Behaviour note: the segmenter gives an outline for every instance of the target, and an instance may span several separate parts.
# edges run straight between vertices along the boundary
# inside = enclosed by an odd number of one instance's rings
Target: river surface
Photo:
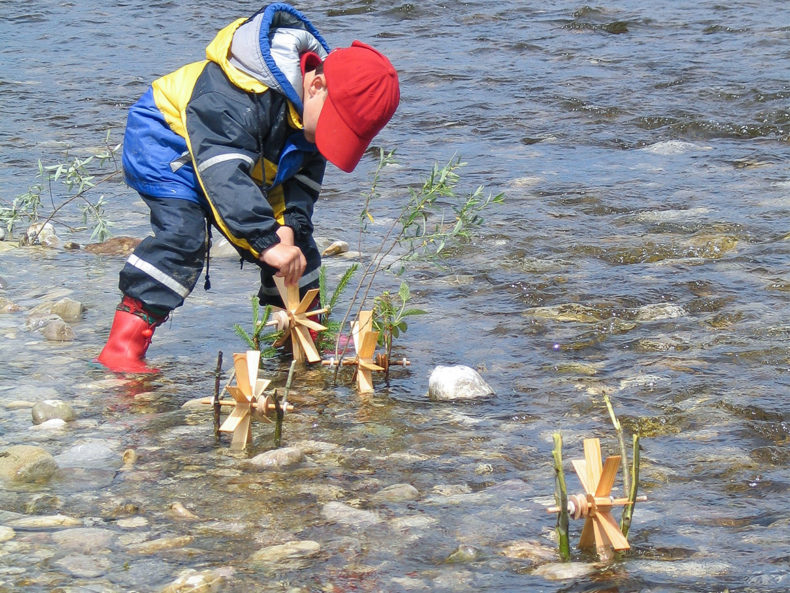
[[[162,373],[140,379],[117,378],[91,363],[104,343],[118,298],[117,275],[124,258],[29,246],[0,252],[1,295],[23,310],[0,316],[0,445],[37,444],[59,459],[60,469],[46,484],[4,485],[0,493],[3,525],[26,515],[64,515],[107,539],[93,546],[67,527],[18,528],[0,544],[0,591],[159,591],[187,569],[227,571],[222,591],[307,591],[777,592],[790,590],[789,462],[790,324],[790,14],[784,1],[753,1],[437,2],[340,1],[299,3],[334,47],[367,40],[385,52],[401,74],[402,106],[374,144],[396,152],[397,163],[382,174],[362,252],[373,253],[387,224],[432,168],[459,156],[465,163],[456,193],[505,192],[505,202],[484,211],[485,225],[437,267],[417,262],[405,271],[414,306],[426,310],[396,342],[395,351],[412,361],[368,397],[359,397],[345,374],[337,384],[326,368],[299,369],[289,399],[297,408],[285,420],[282,443],[305,452],[302,463],[277,469],[251,469],[244,461],[273,448],[272,425],[256,422],[249,451],[231,454],[226,436],[216,443],[210,411],[181,409],[186,401],[213,393],[216,356],[244,350],[232,324],[249,326],[257,273],[229,258],[212,261],[212,290],[198,288],[155,337],[148,358]],[[126,110],[155,78],[201,56],[218,28],[259,8],[250,2],[3,2],[0,26],[0,198],[5,206],[34,183],[38,160],[50,165],[122,138]],[[552,435],[562,433],[569,490],[581,488],[566,460],[582,457],[582,439],[600,437],[605,456],[620,451],[602,395],[608,394],[627,436],[641,434],[641,492],[649,499],[635,508],[629,551],[603,564],[577,550],[559,581],[552,574],[554,543]],[[317,238],[357,244],[360,207],[377,161],[372,151],[351,176],[329,167],[315,219]],[[431,402],[425,396],[433,367],[459,363],[477,369],[497,394],[477,403]],[[66,295],[88,307],[71,343],[50,342],[26,327],[27,309]],[[114,234],[141,237],[148,232],[145,205],[118,181],[100,185]],[[29,405],[43,399],[63,399],[77,416],[61,431],[33,430]],[[291,541],[316,543],[273,561],[253,561],[253,552]],[[266,373],[281,387],[290,362],[286,355],[265,362]],[[398,483],[414,486],[416,495],[382,498],[381,492]],[[55,225],[61,239],[88,243],[87,233]],[[330,288],[349,261],[327,258]],[[381,273],[376,289],[396,290],[400,280]],[[578,542],[582,522],[573,521],[570,542]],[[120,467],[126,450],[136,453],[135,463]],[[197,518],[171,512],[177,502]]]

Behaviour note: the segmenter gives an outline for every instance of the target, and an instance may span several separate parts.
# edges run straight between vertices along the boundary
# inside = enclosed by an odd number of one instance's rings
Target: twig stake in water
[[[613,425],[617,434],[618,439],[621,451],[621,459],[623,478],[623,486],[626,496],[630,492],[628,458],[624,437],[621,425],[615,413],[607,393],[603,393],[603,397],[609,413]],[[623,533],[627,535],[627,531]]]
[[[558,537],[559,552],[562,560],[567,562],[571,560],[568,532],[569,519],[568,510],[567,490],[564,475],[562,464],[562,438],[560,433],[554,433],[553,437],[554,443],[554,448],[553,452],[555,476],[555,500],[558,508],[559,507],[556,530]]]
[[[621,532],[627,537],[630,528],[634,507],[636,503],[638,490],[640,458],[639,447],[639,435],[633,434],[633,456],[631,482],[631,486],[628,493],[629,504],[624,507],[621,519]]]
[[[280,402],[276,390],[274,394],[273,399],[275,407],[275,420],[274,445],[279,448],[281,444],[282,430],[282,424],[285,410],[287,406],[287,400],[293,378],[295,367],[297,362],[296,360],[292,360],[286,382],[282,404]]]
[[[223,354],[222,351],[218,351],[217,365],[216,367],[215,374],[214,395],[212,400],[214,424],[214,433],[216,438],[219,439],[220,415],[221,406],[220,403],[220,381],[221,375]]]

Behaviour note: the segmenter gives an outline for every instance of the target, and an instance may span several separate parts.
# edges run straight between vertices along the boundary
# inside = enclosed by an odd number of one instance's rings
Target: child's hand
[[[293,285],[297,284],[303,273],[306,266],[306,260],[300,248],[296,246],[286,244],[281,242],[270,247],[260,253],[259,260],[277,269],[276,276],[284,278],[286,285]]]

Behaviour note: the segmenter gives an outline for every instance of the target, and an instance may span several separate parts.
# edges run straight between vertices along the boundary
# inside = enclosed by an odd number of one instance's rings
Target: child
[[[208,46],[205,61],[190,64],[153,82],[141,99],[130,108],[124,140],[123,164],[126,182],[139,193],[149,207],[154,235],[143,240],[121,269],[119,287],[123,294],[107,342],[97,360],[115,372],[151,372],[143,360],[155,328],[191,293],[202,270],[210,245],[211,225],[218,229],[246,260],[261,267],[260,299],[263,304],[281,304],[272,276],[300,286],[302,293],[317,285],[320,256],[312,236],[312,211],[319,193],[327,160],[346,172],[351,172],[376,134],[386,125],[399,104],[398,75],[388,59],[370,46],[356,41],[349,47],[332,51],[308,19],[288,4],[275,3],[222,29]]]

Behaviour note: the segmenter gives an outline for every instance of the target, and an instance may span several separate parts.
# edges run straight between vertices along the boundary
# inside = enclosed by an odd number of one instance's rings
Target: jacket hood
[[[276,3],[268,6],[248,19],[236,21],[219,32],[207,49],[207,58],[219,64],[234,84],[247,91],[260,92],[270,88],[284,95],[296,108],[299,113],[303,111],[302,94],[302,74],[300,66],[300,56],[306,52],[314,52],[324,59],[330,50],[325,40],[305,16],[288,4]]]

